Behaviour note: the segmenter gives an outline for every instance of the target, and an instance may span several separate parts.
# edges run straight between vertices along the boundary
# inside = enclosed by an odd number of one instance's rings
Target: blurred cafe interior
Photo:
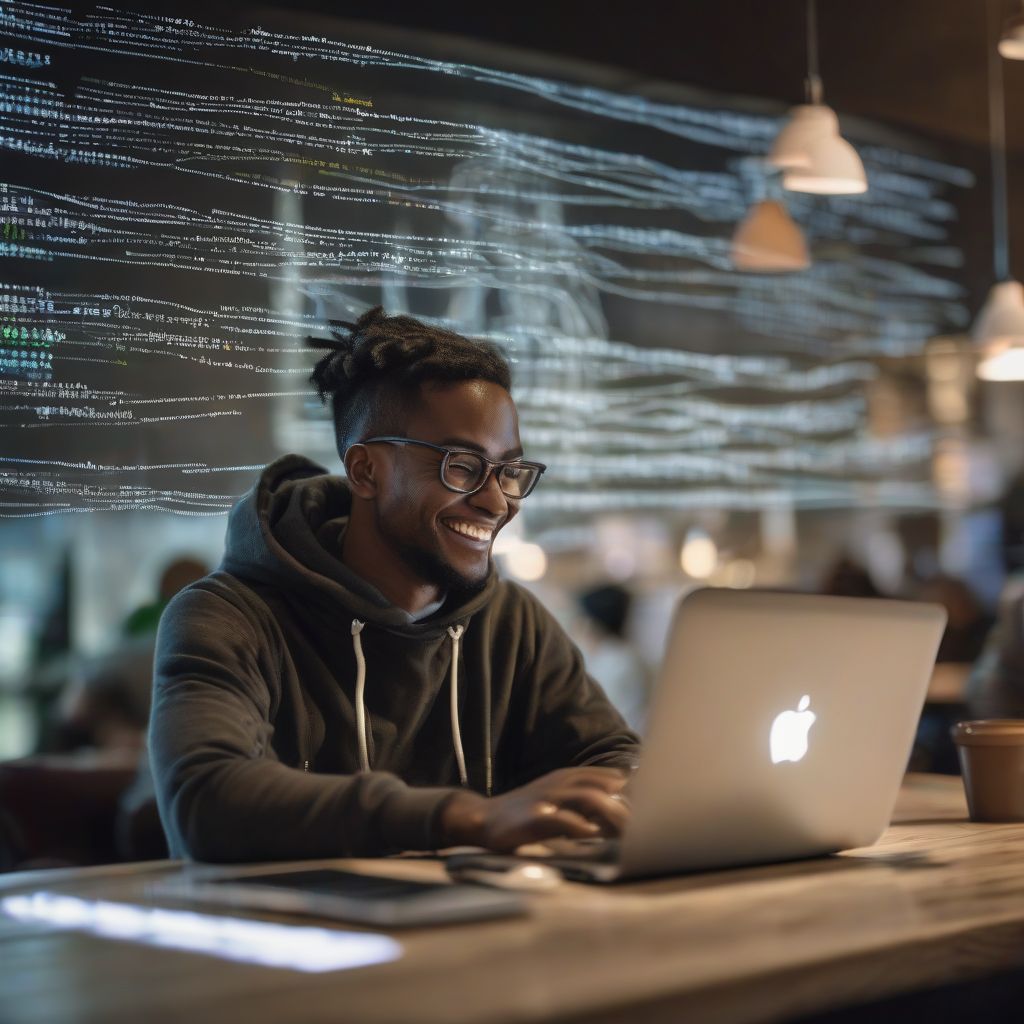
[[[308,380],[317,355],[304,342],[376,305],[495,344],[511,365],[524,449],[549,467],[539,488],[493,548],[498,572],[535,592],[582,650],[589,671],[641,736],[674,606],[692,588],[770,589],[939,603],[949,617],[907,768],[960,785],[951,728],[959,719],[1024,717],[1024,130],[1024,15],[1017,0],[792,0],[603,5],[132,3],[63,5],[0,3],[0,202],[3,212],[0,366],[0,872],[42,871],[166,858],[168,850],[156,811],[143,786],[154,644],[161,611],[173,595],[220,564],[228,511],[270,461],[295,451],[341,473],[331,422]]]

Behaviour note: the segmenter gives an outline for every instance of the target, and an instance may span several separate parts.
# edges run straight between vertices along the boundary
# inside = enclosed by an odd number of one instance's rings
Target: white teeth
[[[467,523],[459,521],[446,521],[445,525],[454,531],[474,539],[485,540],[489,540],[492,535],[492,531]]]

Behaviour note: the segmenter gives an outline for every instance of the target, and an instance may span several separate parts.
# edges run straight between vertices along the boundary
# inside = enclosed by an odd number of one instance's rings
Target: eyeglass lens
[[[466,492],[472,491],[480,486],[490,468],[484,460],[472,452],[452,452],[446,459],[443,466],[443,479],[446,484],[456,490]],[[499,487],[506,496],[519,499],[529,493],[538,474],[535,468],[524,465],[510,464],[502,467],[498,472]]]

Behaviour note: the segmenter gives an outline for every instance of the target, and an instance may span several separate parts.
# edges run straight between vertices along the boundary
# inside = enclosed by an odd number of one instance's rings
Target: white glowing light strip
[[[343,229],[301,229],[291,224],[252,220],[244,230],[284,241],[237,246],[239,227],[214,210],[209,213],[166,207],[153,213],[123,201],[80,199],[92,207],[91,229],[67,227],[59,203],[80,201],[75,197],[55,197],[46,208],[29,202],[29,190],[8,186],[10,194],[24,196],[26,214],[61,225],[51,245],[44,230],[36,243],[2,243],[3,252],[124,265],[177,268],[222,275],[284,280],[277,272],[305,268],[314,278],[329,272],[364,275],[369,285],[382,272],[401,273],[409,285],[427,286],[436,278],[460,277],[460,286],[524,295],[556,304],[572,284],[638,300],[722,311],[758,333],[784,338],[822,356],[842,342],[846,354],[909,355],[946,323],[964,321],[959,286],[895,259],[863,258],[855,264],[836,262],[781,282],[755,276],[739,278],[728,268],[722,238],[677,235],[685,241],[675,256],[669,231],[631,229],[626,252],[658,257],[659,269],[631,267],[609,258],[604,251],[617,246],[615,230],[599,243],[603,251],[592,251],[585,233],[604,229],[597,225],[559,229],[555,244],[459,242],[442,236],[399,237],[383,232],[348,232]],[[140,237],[132,240],[111,235],[101,222],[109,217],[134,223]],[[181,235],[157,230],[167,224],[180,225]],[[695,260],[710,264],[713,269],[686,269]],[[849,226],[844,219],[835,230],[841,235]],[[684,260],[677,269],[666,269],[673,260]],[[511,280],[504,267],[515,270]]]
[[[774,507],[797,509],[855,508],[867,505],[873,508],[909,508],[932,509],[943,507],[932,486],[924,483],[868,482],[846,485],[825,486],[818,482],[801,484],[764,486],[734,489],[700,487],[657,490],[566,490],[538,489],[529,499],[531,510],[572,514],[647,510],[672,512],[694,509],[761,510]]]
[[[404,954],[400,944],[388,936],[370,933],[338,931],[324,928],[288,925],[74,897],[44,891],[26,895],[9,896],[0,900],[0,908],[5,914],[20,921],[89,933],[100,937],[198,953],[234,961],[312,973],[346,970],[394,961]]]
[[[80,462],[10,457],[0,457],[0,462],[75,469],[104,473],[115,473],[177,469],[186,474],[192,473],[197,474],[221,472],[260,471],[265,468],[263,464],[253,464],[226,466],[208,466],[202,463],[178,463],[156,464],[116,465],[95,464],[90,461]]]
[[[291,147],[322,147],[335,157],[356,152],[366,155],[399,151],[424,155],[465,156],[467,144],[475,150],[498,149],[505,163],[518,163],[535,174],[560,169],[567,175],[564,180],[624,194],[642,198],[644,188],[653,190],[649,197],[659,206],[696,201],[733,200],[739,186],[720,174],[674,168],[641,155],[618,153],[481,126],[362,110],[357,113],[336,104],[311,104],[242,96],[216,97],[182,93],[180,102],[166,91],[125,83],[99,83],[81,85],[71,106],[55,93],[47,97],[34,87],[32,105],[18,104],[19,113],[64,121],[62,141],[83,133],[82,146],[101,138],[107,151],[122,145],[138,150],[135,158],[143,162],[164,136],[158,133],[175,132],[178,149],[189,146],[187,135],[205,134],[211,137],[202,144],[208,158],[225,147],[217,138],[227,134],[250,140],[281,143],[282,135]],[[949,205],[933,201],[927,173],[914,178],[904,173],[872,169],[873,216],[886,209],[894,216],[904,215],[920,201],[922,215],[949,219]],[[441,182],[403,182],[400,176],[390,180],[349,173],[336,175],[415,192],[423,189],[449,191],[452,186]],[[228,127],[223,120],[205,121],[195,116],[196,107],[230,118],[244,115],[273,122],[263,135],[249,123],[244,131]],[[747,115],[743,127],[755,122],[766,137],[775,129],[776,119]],[[287,128],[296,123],[317,129],[336,129],[335,134],[318,136],[307,131],[289,138]],[[880,146],[870,152],[883,168],[901,159]],[[942,183],[971,177],[957,168],[945,168],[945,173],[933,175]],[[708,115],[725,125],[728,113],[678,106],[674,109]],[[729,138],[727,148],[742,149],[750,142],[746,129]],[[296,105],[316,115],[307,122],[296,119]],[[596,102],[588,111],[603,117],[608,109]],[[13,82],[8,86],[12,100],[18,100],[19,87]],[[298,153],[285,154],[275,145],[276,158],[301,157]],[[144,120],[157,111],[163,116],[159,123]],[[148,125],[158,130],[147,137],[139,134]],[[699,190],[688,197],[686,184],[696,185]],[[112,116],[137,109],[135,116]],[[358,123],[359,134],[353,134],[353,117]],[[417,141],[416,149],[408,147],[409,138]]]
[[[667,257],[690,257],[727,271],[730,267],[728,244],[724,238],[655,229],[630,229],[628,233],[599,225],[563,225],[559,234],[585,247],[611,248],[628,253],[641,254],[652,249]],[[928,239],[946,239],[945,228],[916,219],[908,223],[906,208],[887,213],[884,206],[875,205],[867,212],[853,210],[843,217],[813,208],[806,212],[816,235],[867,244],[886,241],[886,234],[898,231],[907,236]],[[596,192],[585,196],[534,196],[521,188],[513,194],[491,187],[474,190],[474,203],[449,203],[440,198],[431,201],[430,208],[456,216],[467,216],[492,221],[498,229],[508,233],[544,232],[545,222],[510,214],[511,205],[501,206],[503,196],[514,202],[556,200],[561,204],[580,203],[596,206],[609,206],[609,201]],[[242,183],[285,188],[303,194],[315,193],[368,203],[386,202],[389,193],[402,192],[405,186],[372,181],[370,190],[334,189],[318,184],[258,182],[221,173],[203,172]],[[698,193],[691,198],[675,192],[672,206],[725,223],[742,215],[743,192],[737,191],[711,211],[706,197]],[[293,233],[282,240],[294,246],[303,238],[358,237],[360,233],[333,229],[284,225]],[[469,251],[492,248],[492,243],[458,240],[459,249],[446,249],[447,256],[466,255]],[[258,243],[251,236],[243,241],[249,252],[265,252],[273,239]],[[617,201],[615,205],[644,209],[650,206],[645,200]],[[114,229],[91,224],[89,229],[98,234],[92,241],[106,241],[102,236]],[[879,222],[879,232],[864,224],[858,225],[857,220]],[[151,221],[185,226],[182,217],[175,220]],[[132,235],[122,229],[121,236],[113,235],[110,242]],[[178,167],[182,172],[199,173],[195,167]],[[390,242],[397,243],[400,235],[385,235]],[[941,261],[947,265],[956,262],[949,256]],[[103,215],[115,221],[123,219],[109,213]],[[63,153],[54,151],[45,155],[58,158]],[[949,247],[937,251],[954,253]]]
[[[802,479],[774,482],[766,478],[735,488],[698,486],[681,488],[678,481],[658,480],[659,484],[675,484],[654,489],[639,490],[619,484],[580,488],[562,489],[554,481],[534,493],[529,500],[531,510],[591,513],[619,510],[657,509],[674,511],[696,508],[709,508],[754,510],[781,505],[794,508],[850,508],[867,503],[872,507],[913,508],[938,508],[943,504],[930,484],[898,481],[856,481],[851,483]],[[158,492],[140,493],[135,496],[89,496],[87,505],[40,500],[40,496],[52,493],[73,493],[74,486],[58,485],[37,491],[29,512],[0,512],[0,518],[18,518],[66,512],[94,511],[98,509],[168,512],[180,515],[217,516],[227,514],[236,498],[221,499],[220,507],[211,507],[218,496],[210,495],[210,511],[201,511],[205,503],[197,495],[188,499],[161,499],[185,503],[185,508],[160,504],[153,498]],[[19,508],[28,506],[27,502],[0,502],[0,507]]]
[[[0,473],[0,484],[19,495],[31,494],[37,499],[48,499],[59,496],[70,496],[84,502],[83,508],[160,509],[167,511],[179,511],[178,506],[195,509],[213,509],[216,513],[226,512],[237,499],[237,495],[209,495],[193,491],[155,489],[145,486],[110,486],[69,481],[56,478],[22,476]],[[71,501],[50,501],[43,504],[72,507]],[[13,502],[11,507],[20,507],[25,502]]]
[[[528,388],[518,394],[518,401],[525,410],[537,406],[555,416],[566,410],[588,418],[588,429],[607,427],[618,423],[636,428],[638,414],[643,415],[644,427],[668,430],[685,429],[700,422],[724,423],[736,426],[748,424],[784,427],[802,433],[820,432],[827,433],[858,426],[863,412],[864,400],[858,396],[814,401],[790,401],[768,405],[724,405],[702,398],[673,403],[664,400],[650,401],[641,389],[631,394],[580,388],[574,391],[543,388]],[[592,421],[598,415],[601,421]]]
[[[298,35],[271,32],[260,27],[235,31],[196,23],[188,19],[170,19],[108,9],[77,20],[68,9],[47,10],[32,4],[7,2],[0,14],[0,24],[10,36],[36,42],[36,35],[50,34],[47,44],[225,68],[234,66],[190,59],[185,54],[202,48],[265,53],[268,49],[287,59],[311,58],[329,63],[411,69],[517,90],[569,108],[650,127],[712,145],[761,153],[778,129],[777,120],[725,110],[708,110],[648,100],[640,96],[617,93],[590,85],[578,85],[461,63],[437,60],[309,34]],[[941,177],[941,164],[921,161],[913,167],[919,175]],[[311,88],[324,90],[322,83],[308,82]]]
[[[684,480],[727,479],[741,482],[759,478],[766,480],[765,470],[827,474],[851,474],[859,472],[880,475],[888,470],[929,460],[932,452],[932,438],[901,439],[902,444],[896,444],[894,438],[885,445],[855,442],[832,446],[815,445],[802,449],[779,449],[763,451],[720,451],[710,454],[684,453],[646,453],[641,460],[635,453],[608,455],[591,455],[576,453],[558,458],[550,456],[549,473],[560,484],[584,484],[600,480],[621,482],[647,480],[667,483]]]
[[[95,464],[89,460],[76,462],[57,460],[0,456],[0,463],[15,463],[21,465],[52,466],[61,468],[82,469],[97,472],[117,472],[174,469],[180,469],[186,471],[192,468],[203,468],[204,464],[196,462],[140,465],[113,465]],[[256,467],[244,467],[236,467],[247,469]]]
[[[783,356],[711,355],[659,348],[648,349],[600,338],[568,338],[556,336],[543,339],[542,354],[529,360],[536,369],[567,373],[580,358],[592,361],[592,375],[602,380],[618,380],[629,376],[674,373],[710,382],[767,386],[774,391],[808,391],[871,379],[877,372],[872,364],[851,360],[799,368]],[[238,343],[236,332],[278,337],[283,327],[292,326],[296,336],[323,332],[323,322],[313,317],[272,328],[265,310],[254,310],[252,314],[218,313],[204,318],[189,316],[186,308],[178,315],[160,313],[161,322],[172,330],[146,328],[145,323],[125,317],[142,318],[141,310],[178,307],[165,300],[135,296],[68,297],[60,304],[65,313],[73,300],[87,304],[101,302],[104,316],[91,322],[104,335],[86,344],[111,348],[133,346],[130,350],[169,354],[209,364],[253,370],[224,352],[277,354],[283,351],[302,353],[304,349]],[[518,351],[528,352],[530,336],[485,335],[515,357]],[[678,398],[693,388],[677,382],[660,385],[645,385],[644,392],[649,395],[661,394]],[[62,325],[68,331],[88,325],[88,319],[55,314],[46,321]],[[209,351],[207,356],[160,350],[180,346]],[[303,373],[303,368],[260,367],[259,372]],[[215,331],[213,335],[178,334],[186,327]],[[113,398],[116,392],[92,392],[79,396]],[[254,390],[238,397],[262,397],[275,393]],[[533,401],[529,387],[518,392],[522,402]],[[182,401],[214,399],[211,395],[182,396]],[[132,396],[131,403],[168,401],[164,398],[143,399]],[[548,402],[554,392],[538,392],[538,402]],[[87,343],[72,338],[65,341],[65,347]],[[16,392],[28,397],[28,384]],[[146,341],[143,349],[134,347],[133,342]],[[614,404],[615,395],[609,391],[607,401]],[[0,389],[10,391],[10,382],[5,382]],[[244,327],[245,322],[267,326]],[[217,321],[231,320],[220,327]],[[313,354],[305,352],[311,363]]]

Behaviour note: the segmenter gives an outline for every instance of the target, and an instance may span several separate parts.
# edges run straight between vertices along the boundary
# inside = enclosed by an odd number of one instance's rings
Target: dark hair
[[[1010,483],[1000,503],[1000,509],[1002,517],[1002,552],[1007,572],[1014,573],[1024,570],[1024,472],[1020,472]]]
[[[356,322],[329,321],[333,339],[307,337],[309,346],[329,352],[317,363],[310,378],[323,404],[331,400],[337,446],[342,458],[350,445],[371,434],[401,432],[403,415],[418,400],[420,385],[429,382],[453,383],[468,380],[488,380],[510,391],[511,377],[509,366],[495,347],[422,322],[405,315],[387,316],[379,305],[365,312]]]
[[[588,590],[579,595],[578,599],[580,606],[589,619],[601,627],[606,632],[621,639],[625,634],[625,628],[632,602],[631,594],[619,584],[611,583]]]

